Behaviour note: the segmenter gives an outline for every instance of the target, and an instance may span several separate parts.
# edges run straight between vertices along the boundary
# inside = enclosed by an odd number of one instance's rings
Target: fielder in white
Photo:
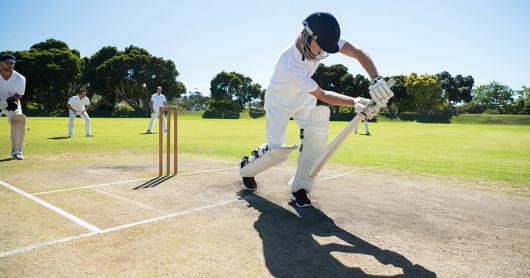
[[[26,117],[22,112],[20,100],[24,94],[26,81],[25,77],[13,69],[17,58],[9,54],[0,54],[0,117],[4,114],[7,118],[8,122],[11,126],[11,137],[12,149],[11,156],[15,159],[20,160],[24,159],[22,152],[22,148],[24,140],[26,128]]]
[[[299,151],[296,174],[289,184],[292,193],[291,198],[298,207],[308,207],[312,205],[308,195],[312,188],[314,181],[309,174],[314,162],[323,150],[327,141],[328,126],[330,111],[327,106],[316,106],[317,99],[329,104],[339,106],[353,106],[357,112],[363,113],[368,118],[374,117],[382,106],[378,103],[386,103],[393,94],[379,74],[372,60],[366,52],[357,46],[348,42],[340,37],[340,27],[334,16],[329,13],[318,12],[312,14],[303,21],[303,27],[293,44],[283,51],[278,60],[265,96],[266,124],[266,138],[267,142],[251,153],[250,157],[244,156],[240,164],[240,173],[245,187],[249,190],[257,190],[257,185],[254,177],[269,168],[278,165],[288,159],[289,154],[296,149],[296,145],[286,146],[286,130],[289,119],[292,117],[300,128],[301,143]],[[321,60],[325,58],[331,53],[339,52],[357,60],[373,80],[369,88],[372,98],[377,99],[377,104],[365,98],[354,98],[331,91],[324,91],[311,77],[319,66]]]
[[[90,119],[87,111],[90,106],[90,101],[86,94],[86,89],[80,88],[78,91],[76,96],[72,96],[68,101],[66,105],[69,110],[69,123],[68,121],[69,137],[74,137],[74,119],[78,116],[83,117],[85,124],[85,135],[88,137],[93,137],[90,128]]]
[[[368,120],[364,120],[364,125],[365,135],[371,135],[369,131],[368,124]],[[357,127],[354,132],[356,135],[358,132],[359,128]]]
[[[156,90],[156,93],[152,94],[149,105],[151,110],[151,117],[150,121],[149,126],[146,132],[147,134],[151,134],[154,127],[155,121],[160,115],[159,116],[160,107],[165,106],[167,101],[165,96],[162,93],[162,87],[158,86]],[[168,131],[167,130],[166,126],[165,115],[162,115],[163,119],[163,124],[164,132]]]

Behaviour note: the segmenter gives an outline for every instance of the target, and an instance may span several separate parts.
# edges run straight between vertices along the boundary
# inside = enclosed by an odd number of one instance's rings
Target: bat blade
[[[309,178],[314,178],[321,170],[324,166],[329,160],[339,147],[342,144],[355,128],[357,128],[360,122],[365,119],[365,115],[358,113],[342,131],[335,137],[333,141],[326,146],[324,150],[315,162],[314,165],[309,173]],[[397,82],[391,78],[387,83],[388,86],[391,87]]]

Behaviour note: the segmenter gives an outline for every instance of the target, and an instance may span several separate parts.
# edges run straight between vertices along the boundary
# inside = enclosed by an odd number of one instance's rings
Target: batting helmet
[[[340,38],[340,27],[338,22],[335,17],[331,14],[326,12],[317,12],[308,16],[303,22],[304,27],[302,33],[303,38],[305,32],[304,44],[309,45],[311,38],[315,40],[321,49],[328,53],[337,53],[339,50],[338,42]]]

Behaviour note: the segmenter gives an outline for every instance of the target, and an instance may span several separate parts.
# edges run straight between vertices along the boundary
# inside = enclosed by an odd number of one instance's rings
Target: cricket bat
[[[332,142],[328,144],[324,150],[315,162],[315,163],[309,174],[310,177],[313,178],[317,175],[335,152],[351,133],[354,129],[358,127],[359,123],[366,117],[363,113],[358,113],[343,130],[336,136]],[[395,80],[391,79],[387,83],[388,86],[391,87],[395,84]],[[373,104],[373,100],[370,102]]]

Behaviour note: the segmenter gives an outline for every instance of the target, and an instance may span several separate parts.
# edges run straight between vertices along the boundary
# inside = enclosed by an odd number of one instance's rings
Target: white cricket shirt
[[[166,97],[162,94],[158,95],[159,94],[155,93],[151,96],[151,100],[153,103],[153,110],[156,112],[158,112],[161,106],[163,106],[165,101],[166,101]]]
[[[73,96],[68,100],[68,104],[77,112],[80,112],[84,110],[86,105],[90,105],[90,103],[89,98],[85,96],[83,99],[80,99],[78,95],[74,96]]]
[[[14,70],[10,78],[6,80],[0,76],[0,101],[6,101],[6,99],[16,94],[20,95],[24,95],[25,90],[26,78],[22,75]]]
[[[316,61],[307,59],[302,59],[303,55],[296,47],[296,41],[283,51],[279,58],[269,85],[266,91],[266,96],[265,105],[279,107],[283,110],[290,111],[298,109],[298,104],[305,103],[307,98],[315,98],[309,93],[314,91],[318,88],[318,84],[311,78],[318,68],[320,61]],[[338,43],[339,49],[343,47],[346,41],[341,38]]]

